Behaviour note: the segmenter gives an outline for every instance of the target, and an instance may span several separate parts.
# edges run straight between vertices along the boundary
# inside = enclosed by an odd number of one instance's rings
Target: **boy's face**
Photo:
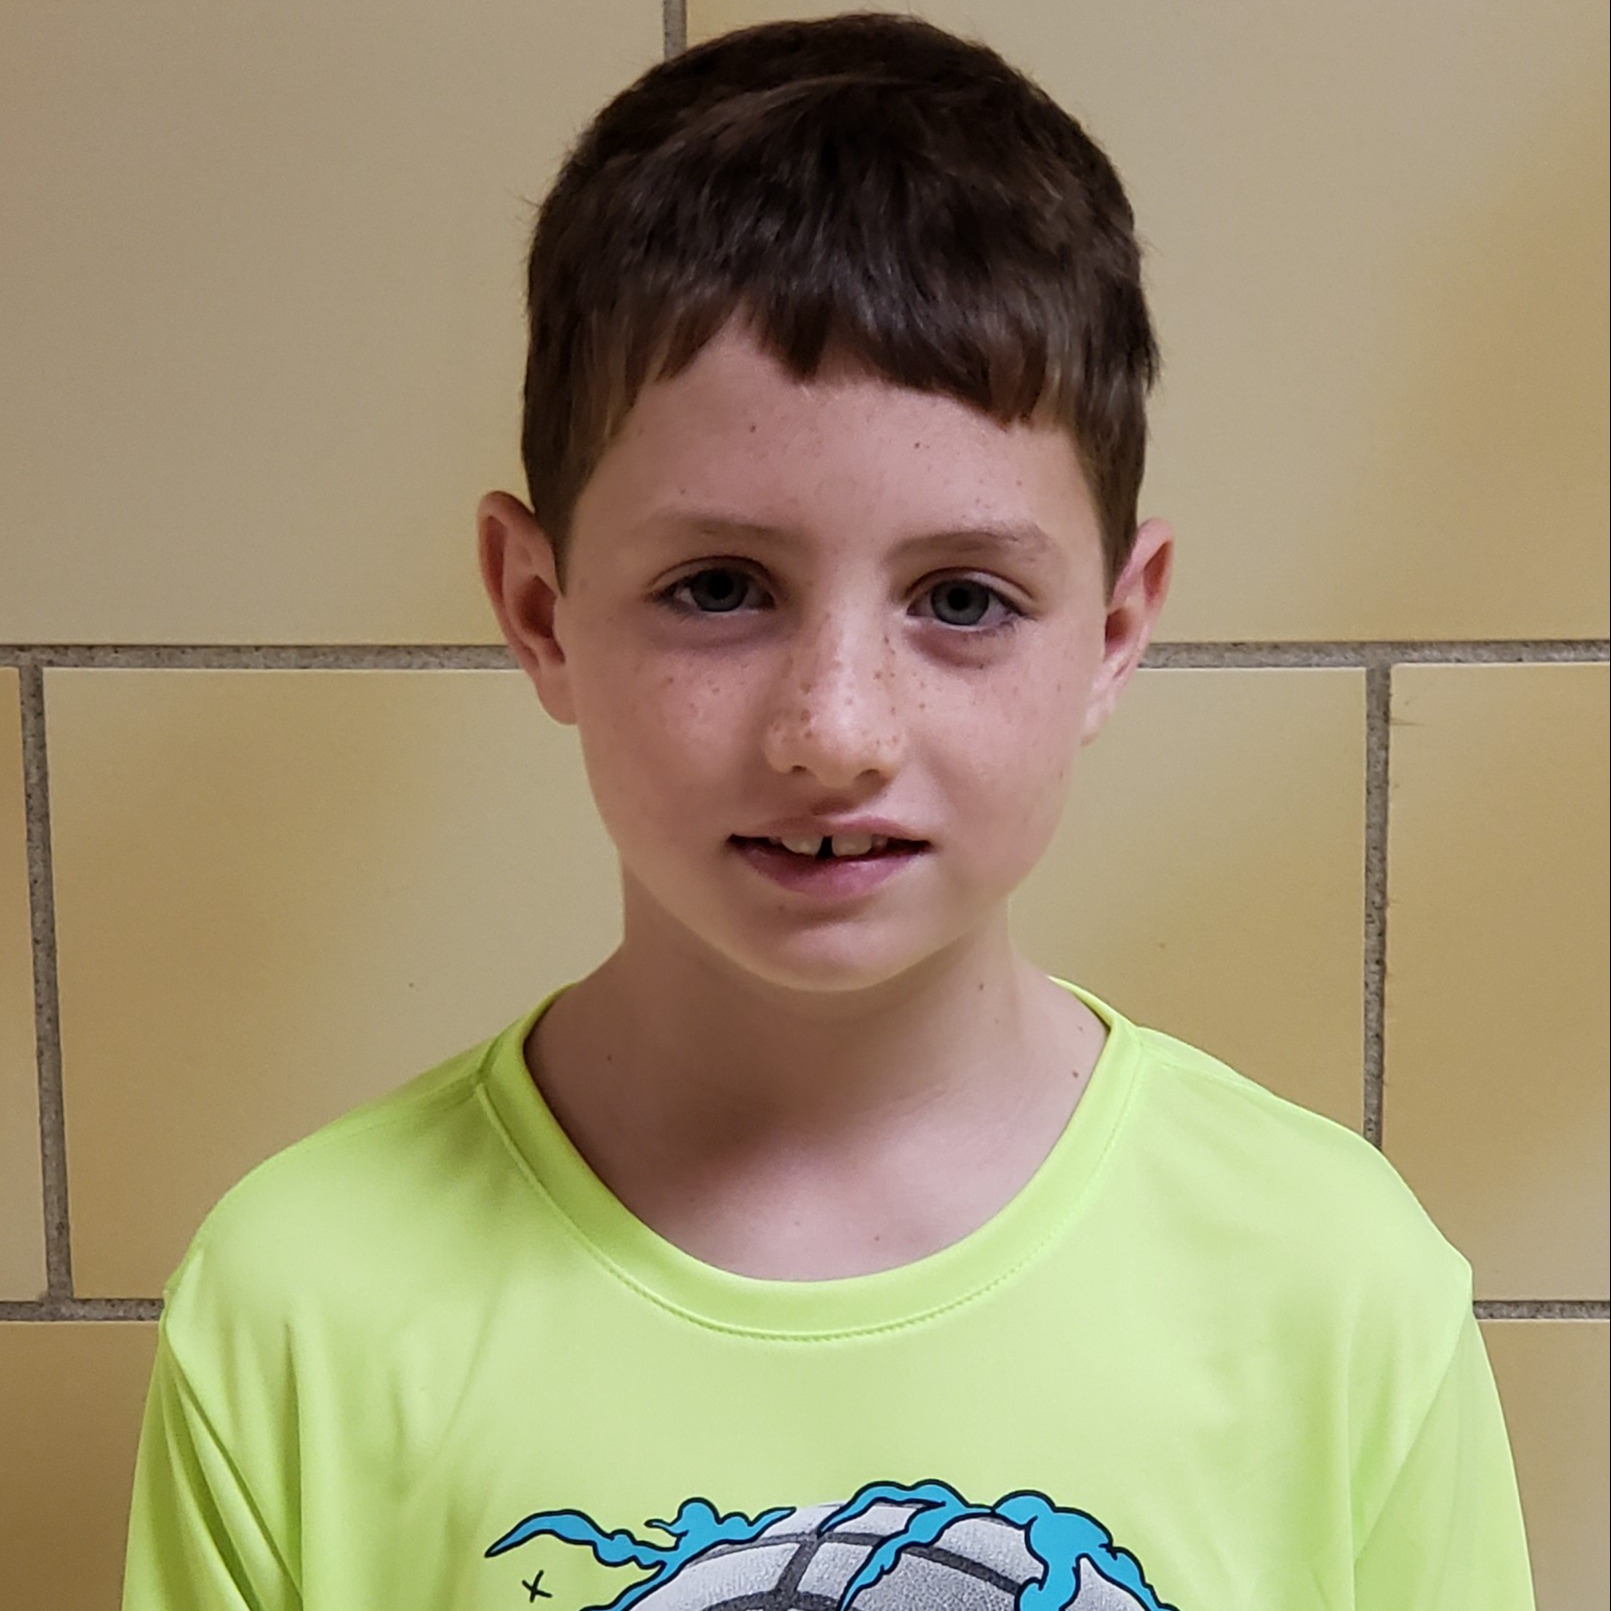
[[[481,505],[483,569],[503,626],[551,716],[578,726],[590,782],[626,877],[629,939],[681,946],[777,985],[821,992],[879,985],[999,922],[1007,898],[1043,852],[1060,816],[1073,757],[1098,732],[1143,648],[1167,586],[1170,533],[1149,522],[1109,602],[1105,597],[1098,521],[1070,440],[1052,426],[1002,427],[963,404],[844,370],[802,385],[731,326],[677,379],[646,388],[577,503],[562,595],[547,540],[520,503],[497,493]],[[835,834],[909,841],[845,861],[813,859],[764,842]]]

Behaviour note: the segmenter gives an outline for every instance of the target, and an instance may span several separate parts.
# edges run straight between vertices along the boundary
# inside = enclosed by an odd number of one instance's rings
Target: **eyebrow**
[[[945,549],[981,554],[1007,553],[1024,560],[1050,558],[1059,546],[1035,521],[1020,521],[991,522],[918,533],[901,539],[893,549],[898,556],[929,549]],[[652,517],[644,525],[719,537],[786,542],[798,540],[798,530],[701,511],[667,511]]]

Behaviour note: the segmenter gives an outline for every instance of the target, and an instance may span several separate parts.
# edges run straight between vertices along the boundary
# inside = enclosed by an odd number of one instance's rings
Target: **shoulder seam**
[[[227,1189],[203,1218],[184,1254],[163,1288],[165,1299],[198,1252],[210,1241],[219,1212],[251,1183],[274,1176],[302,1156],[323,1151],[351,1137],[364,1135],[397,1122],[399,1108],[447,1109],[471,1101],[484,1082],[486,1066],[497,1037],[460,1054],[469,1065],[438,1088],[400,1102],[395,1100],[413,1079],[419,1079],[432,1070],[415,1075],[392,1090],[346,1111],[259,1161]]]
[[[1277,1113],[1319,1133],[1340,1133],[1385,1161],[1384,1155],[1364,1137],[1361,1130],[1275,1090],[1208,1053],[1164,1032],[1143,1027],[1141,1031],[1158,1063],[1186,1078],[1200,1077],[1260,1109]]]

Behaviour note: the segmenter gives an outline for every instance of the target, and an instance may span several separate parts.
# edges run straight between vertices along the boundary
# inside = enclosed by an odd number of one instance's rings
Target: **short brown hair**
[[[561,572],[575,503],[644,384],[680,374],[733,315],[799,379],[810,379],[828,357],[844,358],[901,386],[951,395],[1005,424],[1038,417],[1070,430],[1099,516],[1110,586],[1132,544],[1145,450],[1145,403],[1159,360],[1143,293],[1132,212],[1115,169],[1070,115],[994,51],[906,15],[845,14],[818,21],[774,23],[731,32],[655,66],[610,102],[581,136],[539,212],[528,264],[529,343],[521,447],[534,512],[557,550]]]

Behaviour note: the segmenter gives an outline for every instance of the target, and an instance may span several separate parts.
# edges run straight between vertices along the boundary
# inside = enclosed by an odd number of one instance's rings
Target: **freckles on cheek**
[[[659,674],[653,701],[645,701],[645,714],[650,725],[657,722],[669,728],[674,725],[684,731],[709,729],[720,720],[725,700],[725,690],[722,680],[708,672],[691,675],[680,675],[673,670]]]
[[[643,676],[622,678],[592,713],[615,774],[640,780],[655,779],[658,787],[669,787],[675,777],[691,782],[720,764],[726,735],[734,729],[721,682],[704,670],[689,675],[663,666],[643,667]]]

